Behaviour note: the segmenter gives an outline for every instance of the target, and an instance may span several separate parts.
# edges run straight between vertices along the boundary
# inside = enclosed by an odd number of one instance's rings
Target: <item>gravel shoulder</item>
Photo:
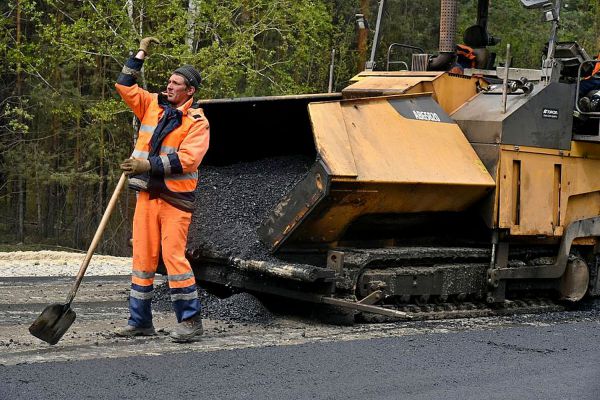
[[[0,252],[0,277],[34,277],[57,276],[75,276],[77,273],[85,257],[85,253],[78,253],[59,251],[17,251],[15,252]],[[131,271],[131,257],[118,257],[102,255],[94,255],[91,260],[86,272],[86,276],[99,276],[128,275]]]

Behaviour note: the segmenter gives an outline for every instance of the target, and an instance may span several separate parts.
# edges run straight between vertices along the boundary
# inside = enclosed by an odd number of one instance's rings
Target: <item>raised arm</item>
[[[128,59],[123,67],[115,85],[118,93],[139,119],[142,120],[146,111],[154,96],[137,85],[137,79],[139,75],[145,59],[149,52],[149,48],[152,43],[159,43],[158,39],[152,37],[148,37],[141,40],[139,50],[135,56]]]

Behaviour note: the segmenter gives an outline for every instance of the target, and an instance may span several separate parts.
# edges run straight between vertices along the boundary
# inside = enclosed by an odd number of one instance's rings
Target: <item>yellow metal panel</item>
[[[573,195],[568,198],[568,202],[566,207],[565,222],[567,224],[574,221],[586,218],[588,218],[600,215],[600,191],[590,193],[586,193],[577,195]]]
[[[600,151],[600,144],[583,144],[573,143],[572,151],[530,148],[517,148],[513,146],[501,146],[501,155],[499,181],[500,192],[499,201],[499,228],[509,228],[512,235],[534,235],[561,236],[565,226],[578,219],[600,215]],[[514,167],[520,164],[520,181],[515,175],[519,170]],[[515,218],[515,210],[518,210],[518,218]]]
[[[319,154],[329,169],[331,174],[336,176],[357,177],[357,172],[351,147],[342,113],[341,107],[339,102],[332,102],[328,103],[323,103],[309,104],[309,112],[313,128],[313,134],[315,138],[315,143]]]
[[[378,98],[361,101],[343,102],[342,110],[358,173],[358,179],[366,181],[416,183],[460,184],[489,187],[494,185],[493,180],[458,126],[453,123],[434,122],[404,118],[392,107],[386,98]]]
[[[554,192],[554,173],[555,157],[544,155],[534,155],[518,152],[503,152],[501,156],[501,178],[500,195],[501,199],[500,218],[500,228],[510,227],[511,235],[554,235],[553,216]]]
[[[472,204],[485,194],[485,188],[453,185],[415,184],[396,185],[389,183],[367,183],[351,186],[345,182],[339,182],[333,181],[328,206],[319,212],[319,218],[312,219],[305,224],[295,238],[300,241],[334,242],[339,239],[350,223],[362,215],[388,213],[407,213],[449,211],[463,211],[466,204]]]
[[[482,86],[488,86],[481,78],[438,72],[431,72],[427,73],[417,72],[377,72],[373,73],[362,73],[356,77],[356,82],[343,90],[344,98],[371,97],[408,93],[413,94],[433,92],[433,97],[447,114],[451,114],[477,94],[477,82]]]
[[[455,211],[464,211],[488,193],[496,184],[460,129],[429,96],[420,95],[416,96],[400,96],[367,98],[324,103],[311,103],[309,107],[318,154],[330,169],[331,181],[328,194],[302,222],[295,221],[294,241],[302,242],[332,243],[341,239],[352,222],[363,215]],[[355,171],[356,177],[338,175],[334,171]]]
[[[600,146],[598,143],[573,141],[571,144],[571,149],[570,154],[575,157],[578,157],[594,159],[600,159]]]
[[[454,112],[477,94],[477,86],[476,84],[479,78],[450,74],[445,74],[437,78],[433,83],[434,98],[447,113],[450,114],[455,113]],[[484,83],[482,86],[486,86]]]
[[[441,75],[446,72],[440,71],[363,71],[350,79],[350,82],[356,82],[363,79],[370,77],[376,76],[381,77],[401,77],[408,76],[415,77],[413,76],[428,77],[436,77]]]
[[[596,159],[571,156],[567,158],[569,161],[569,174],[567,177],[567,183],[569,191],[569,195],[574,195],[600,191],[600,158]]]
[[[497,183],[494,192],[493,204],[490,207],[492,211],[491,223],[490,227],[498,228],[499,224],[499,203],[501,195],[500,188],[498,184],[501,175],[501,171],[498,159],[498,164],[495,169],[495,174],[493,177]]]
[[[342,92],[345,95],[351,94],[355,92],[360,93],[376,93],[383,95],[399,94],[404,93],[409,89],[423,82],[428,82],[434,80],[435,76],[426,77],[418,76],[413,76],[397,77],[393,76],[389,77],[374,76],[372,77],[366,77],[351,85],[344,89]]]

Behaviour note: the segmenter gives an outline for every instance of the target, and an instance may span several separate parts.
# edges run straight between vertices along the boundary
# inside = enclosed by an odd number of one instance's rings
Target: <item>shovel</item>
[[[75,320],[76,314],[70,307],[73,300],[80,285],[89,263],[98,244],[112,212],[115,207],[118,197],[124,186],[127,179],[125,174],[122,174],[113,194],[105,211],[87,252],[86,256],[81,265],[65,304],[51,304],[44,309],[41,314],[32,324],[29,328],[29,332],[34,336],[52,345],[56,344],[66,332]]]

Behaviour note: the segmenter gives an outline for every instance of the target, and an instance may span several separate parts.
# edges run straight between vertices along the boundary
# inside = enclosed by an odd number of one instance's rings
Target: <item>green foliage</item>
[[[185,10],[176,2],[169,7],[153,8],[161,13],[147,23],[145,31],[160,38],[162,43],[145,65],[149,87],[158,90],[163,85],[171,71],[182,63],[193,64],[203,72],[204,82],[201,94],[206,97],[252,96],[322,91],[327,82],[328,56],[332,46],[333,25],[325,3],[308,0],[294,1],[290,0],[274,2],[269,0],[234,0],[226,2],[210,0],[200,2],[198,22],[195,26],[197,31],[196,48],[189,49],[182,39],[186,34],[187,18]],[[146,2],[146,8],[152,7],[151,2]],[[166,25],[161,21],[170,21]],[[130,47],[135,48],[133,42]]]
[[[29,123],[32,121],[33,117],[27,109],[27,101],[25,98],[22,104],[15,104],[7,103],[2,111],[2,116],[5,121],[4,129],[12,133],[20,133],[25,136],[29,131]]]

